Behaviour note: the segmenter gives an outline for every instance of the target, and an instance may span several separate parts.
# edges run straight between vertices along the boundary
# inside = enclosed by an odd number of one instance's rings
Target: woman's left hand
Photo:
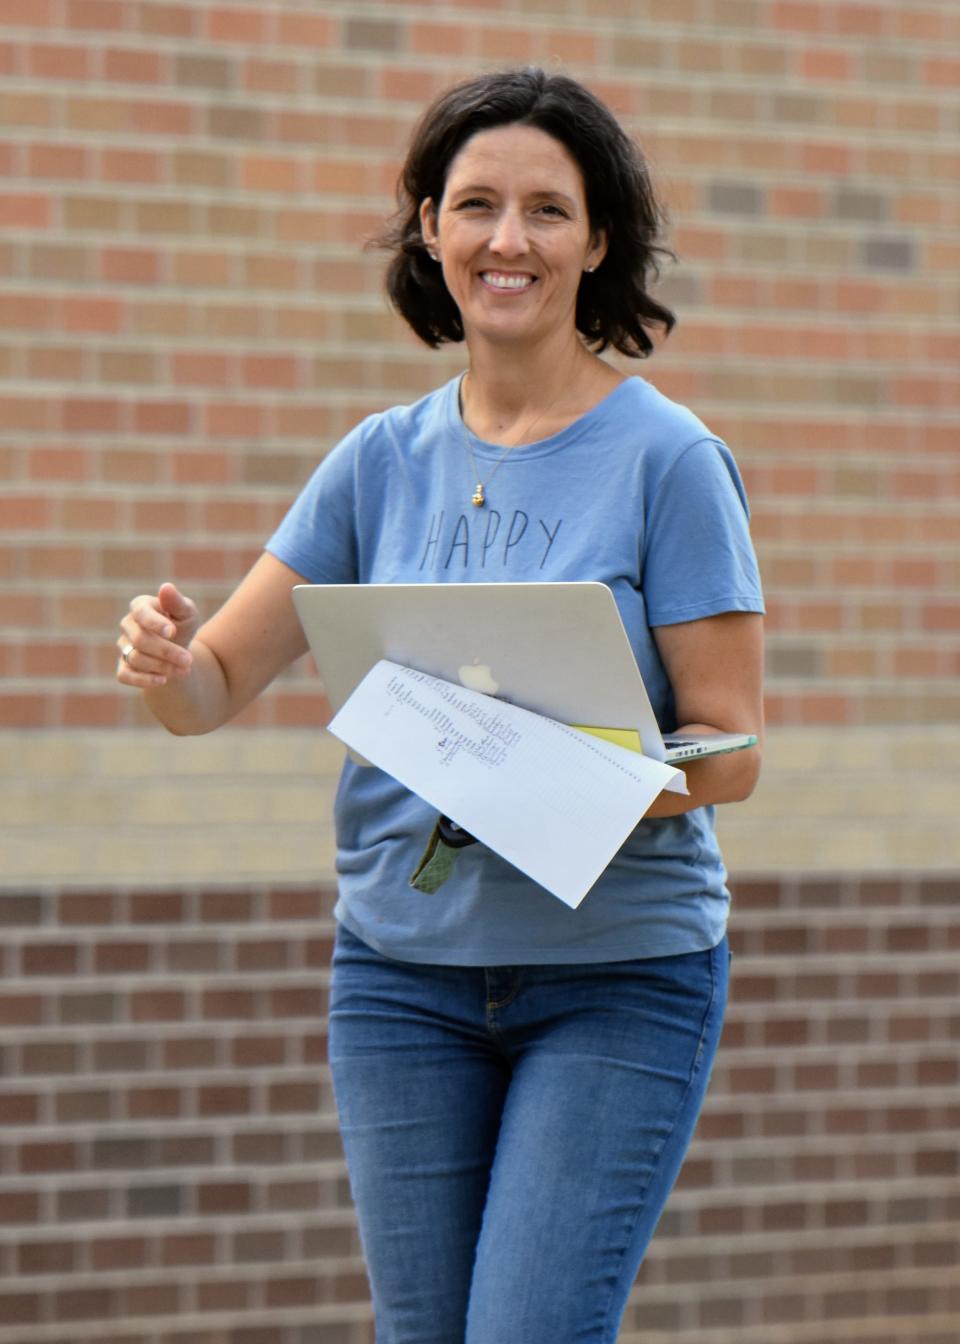
[[[712,732],[755,733],[758,746],[692,761],[685,766],[689,796],[663,792],[644,816],[654,819],[675,816],[700,806],[745,800],[753,790],[760,772],[763,733],[763,617],[757,613],[728,612],[699,620],[654,628],[653,635],[674,693],[679,731],[702,735]]]

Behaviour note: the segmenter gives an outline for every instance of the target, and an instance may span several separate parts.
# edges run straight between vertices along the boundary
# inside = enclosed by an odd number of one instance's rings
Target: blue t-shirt
[[[266,547],[311,583],[601,580],[613,591],[662,732],[677,727],[671,690],[652,635],[652,628],[733,611],[764,610],[742,482],[730,452],[689,410],[669,400],[641,377],[630,377],[563,432],[508,453],[471,435],[460,418],[457,378],[419,401],[364,419],[323,461]],[[590,962],[668,955],[711,948],[724,935],[729,899],[711,808],[701,808],[672,819],[641,821],[577,910],[573,910],[480,843],[460,851],[452,877],[433,895],[412,890],[408,883],[435,824],[435,811],[388,775],[346,761],[335,801],[339,886],[336,917],[368,945],[400,961],[468,965]],[[475,481],[468,443],[488,492],[483,509],[470,504]]]

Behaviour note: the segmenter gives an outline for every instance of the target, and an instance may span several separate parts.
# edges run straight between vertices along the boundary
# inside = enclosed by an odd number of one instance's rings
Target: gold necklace
[[[527,424],[513,443],[508,445],[496,462],[485,480],[481,480],[475,456],[469,442],[468,431],[464,417],[463,386],[466,374],[458,390],[458,397],[464,445],[470,459],[476,483],[471,499],[473,506],[479,508],[486,504],[486,487],[492,480],[497,471],[513,449],[525,438],[544,416],[549,408],[545,407],[534,419]]]

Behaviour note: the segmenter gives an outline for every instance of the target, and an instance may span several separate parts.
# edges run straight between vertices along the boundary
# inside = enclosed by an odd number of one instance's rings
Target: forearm
[[[201,735],[214,730],[232,717],[228,684],[221,663],[198,636],[189,647],[191,662],[182,674],[169,677],[165,684],[141,690],[143,702],[155,718],[173,735]]]
[[[690,760],[683,767],[689,794],[685,795],[663,790],[645,815],[645,819],[662,819],[678,816],[700,807],[742,801],[749,797],[755,786],[759,775],[761,762],[761,749],[759,745],[747,749]],[[686,725],[680,732],[703,734],[712,731],[706,725]]]

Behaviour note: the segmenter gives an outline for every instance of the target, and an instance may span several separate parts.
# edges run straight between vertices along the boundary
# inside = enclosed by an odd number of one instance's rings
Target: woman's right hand
[[[139,595],[132,600],[128,612],[120,622],[121,634],[117,641],[120,653],[116,674],[119,683],[145,690],[164,685],[172,678],[183,678],[189,674],[193,661],[189,646],[200,625],[196,603],[182,594],[173,583],[163,583],[155,595]]]

